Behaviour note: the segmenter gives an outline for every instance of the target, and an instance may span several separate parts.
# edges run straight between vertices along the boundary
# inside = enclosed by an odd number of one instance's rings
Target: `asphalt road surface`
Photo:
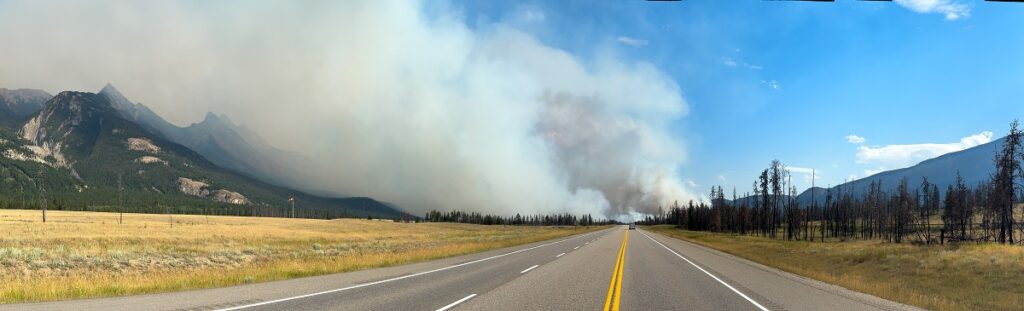
[[[642,230],[629,230],[623,226],[566,238],[410,265],[224,288],[124,297],[9,305],[0,305],[0,310],[534,310],[917,310],[912,307],[797,276],[690,243]]]

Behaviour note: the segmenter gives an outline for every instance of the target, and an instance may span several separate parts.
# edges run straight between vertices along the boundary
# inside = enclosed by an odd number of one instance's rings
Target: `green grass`
[[[935,246],[920,246],[860,240],[844,242],[808,242],[775,240],[759,237],[678,230],[670,226],[649,227],[653,231],[709,247],[779,269],[894,301],[935,310],[1024,310],[1024,247],[993,244],[974,244]]]

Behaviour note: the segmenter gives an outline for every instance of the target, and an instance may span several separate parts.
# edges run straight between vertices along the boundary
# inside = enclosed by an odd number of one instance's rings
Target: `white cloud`
[[[867,141],[866,140],[866,139],[860,136],[856,135],[849,135],[845,137],[849,143],[857,144],[861,144]]]
[[[808,168],[791,166],[787,166],[786,168],[791,174],[799,175],[803,178],[803,182],[808,183],[808,187],[812,180],[821,180],[821,170],[817,170],[812,168]]]
[[[856,157],[856,163],[875,165],[876,167],[865,171],[865,175],[870,175],[881,171],[908,167],[916,164],[924,160],[930,159],[948,153],[958,151],[984,144],[992,141],[993,133],[988,131],[984,131],[980,133],[961,138],[959,142],[942,144],[938,143],[912,144],[877,146],[858,146]]]
[[[725,174],[722,174],[717,176],[717,180],[722,183],[728,182]]]
[[[774,80],[762,80],[761,83],[766,85],[775,90],[779,90],[782,88],[781,87],[778,81]]]
[[[969,17],[970,13],[970,8],[966,5],[953,0],[894,0],[894,2],[915,12],[927,14],[928,13],[934,13],[943,14],[947,20],[956,20],[962,18]]]
[[[635,47],[639,47],[646,46],[649,42],[646,40],[635,38],[623,36],[619,36],[616,40],[621,43],[627,45]]]
[[[880,167],[872,169],[865,169],[863,173],[864,173],[864,176],[871,176],[875,174],[890,170],[884,167]]]
[[[740,67],[755,70],[760,70],[764,68],[759,65],[750,64],[745,62],[739,62],[731,58],[727,57],[723,59],[722,64],[729,67]]]

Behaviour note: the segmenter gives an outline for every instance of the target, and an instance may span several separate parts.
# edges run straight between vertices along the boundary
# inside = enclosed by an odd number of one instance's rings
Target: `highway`
[[[687,242],[642,230],[627,230],[624,225],[609,229],[575,236],[475,254],[401,266],[223,288],[148,295],[26,304],[0,305],[0,310],[918,310],[912,307],[797,276]]]

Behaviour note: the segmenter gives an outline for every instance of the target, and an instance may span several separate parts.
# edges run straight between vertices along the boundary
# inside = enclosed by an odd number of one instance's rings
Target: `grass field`
[[[945,246],[920,246],[872,241],[829,242],[823,243],[773,240],[766,238],[679,230],[668,226],[648,227],[653,231],[730,253],[765,265],[891,300],[934,310],[1024,310],[1024,247],[993,244],[972,244]]]
[[[117,225],[117,213],[49,211],[47,224],[40,223],[39,211],[0,210],[0,302],[7,303],[135,294],[215,287],[323,274],[402,264],[465,254],[565,236],[596,228],[522,227],[427,223],[418,224],[349,219],[327,220],[175,215],[125,214],[125,224]]]

